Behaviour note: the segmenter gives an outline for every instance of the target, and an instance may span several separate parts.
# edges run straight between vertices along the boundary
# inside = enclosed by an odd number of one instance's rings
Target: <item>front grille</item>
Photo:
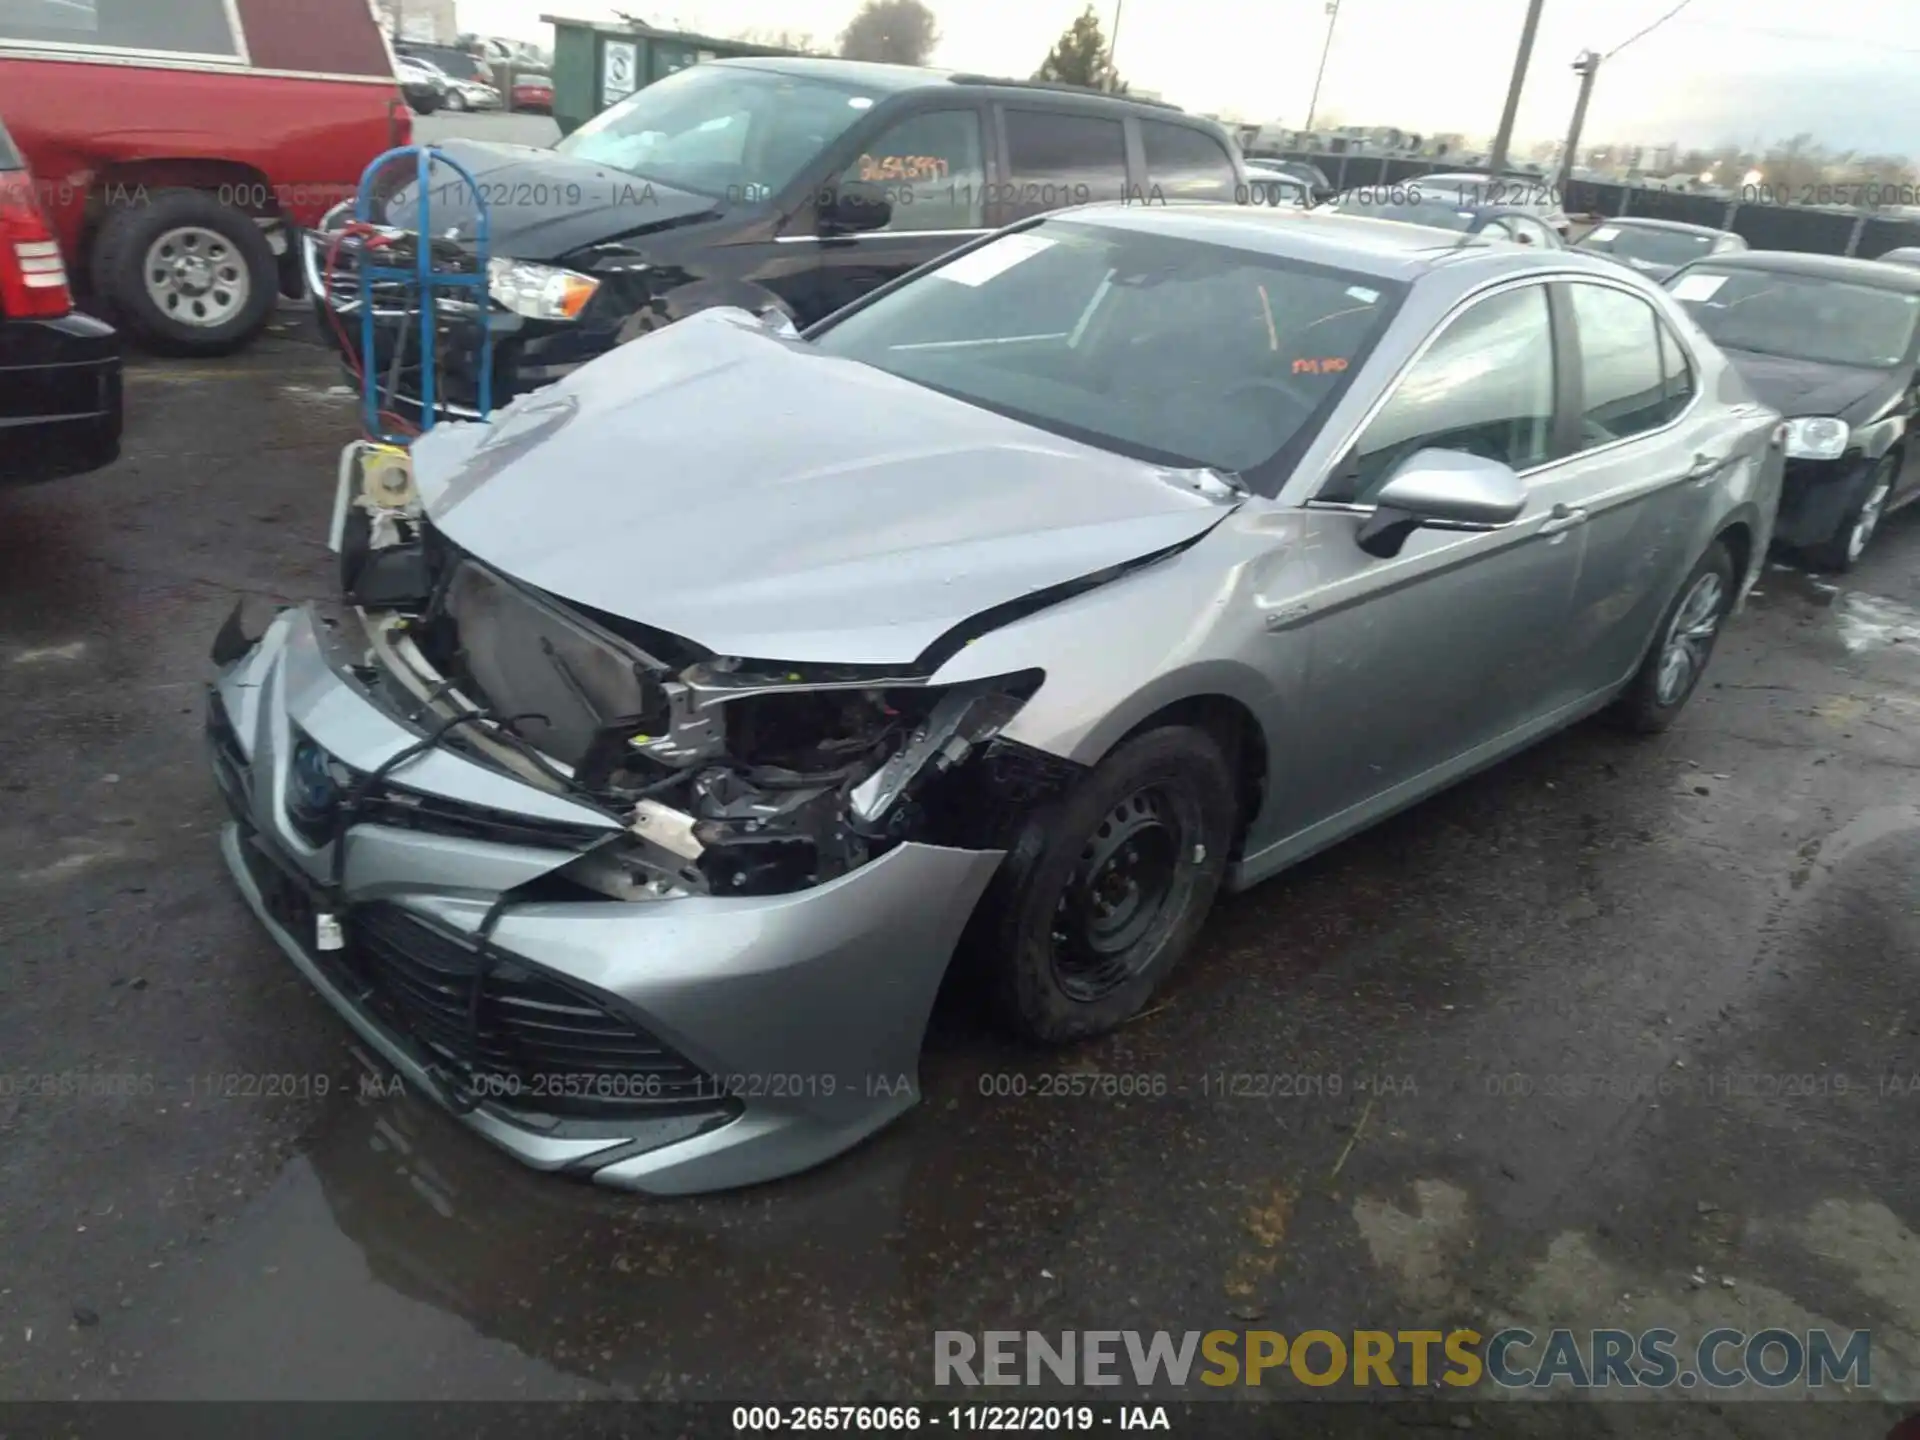
[[[378,1014],[464,1077],[474,1093],[512,1108],[583,1117],[616,1115],[713,1100],[716,1088],[706,1074],[605,1000],[538,967],[496,951],[492,968],[479,980],[479,957],[471,947],[395,906],[379,902],[354,909],[348,920],[349,949],[338,954]]]

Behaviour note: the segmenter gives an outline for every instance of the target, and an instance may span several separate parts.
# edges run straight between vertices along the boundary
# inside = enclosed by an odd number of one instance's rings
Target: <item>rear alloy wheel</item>
[[[1731,555],[1724,544],[1716,541],[1690,574],[1663,617],[1653,645],[1617,705],[1617,715],[1630,728],[1647,734],[1665,730],[1682,710],[1708,666],[1721,624],[1734,603],[1738,583]]]
[[[448,110],[454,112],[464,112],[469,108],[464,93],[456,89],[450,89],[447,94],[445,104]]]
[[[1143,733],[1121,745],[1056,806],[1031,821],[983,902],[978,937],[999,1009],[1008,1026],[1029,1039],[1056,1044],[1106,1032],[1138,1013],[1195,942],[1225,875],[1236,810],[1233,772],[1217,738],[1201,727],[1173,725]]]
[[[1899,467],[1897,456],[1890,455],[1883,458],[1868,475],[1855,502],[1848,507],[1835,534],[1810,552],[1809,558],[1822,569],[1838,573],[1849,571],[1861,558],[1877,531],[1885,513]]]
[[[93,253],[93,283],[115,316],[151,348],[176,354],[221,355],[244,346],[262,330],[273,312],[279,286],[279,263],[255,219],[201,191],[176,189],[156,192],[147,203],[114,212],[102,228]]]

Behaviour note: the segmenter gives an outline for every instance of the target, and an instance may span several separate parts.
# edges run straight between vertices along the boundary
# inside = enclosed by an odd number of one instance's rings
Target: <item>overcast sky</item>
[[[1920,2],[1905,0],[1692,0],[1682,12],[1608,62],[1597,82],[1586,131],[1591,142],[1764,143],[1808,130],[1833,147],[1920,154]],[[1408,130],[1489,135],[1497,123],[1527,0],[1342,0],[1320,104],[1344,123],[1394,125]],[[1115,61],[1124,77],[1192,110],[1237,112],[1246,118],[1303,124],[1327,23],[1324,0],[1124,0]],[[750,28],[803,30],[830,44],[856,8],[857,0],[595,0],[457,0],[463,28],[546,41],[542,12],[608,19],[616,5],[658,23],[725,35]],[[1674,7],[1673,0],[1546,0],[1517,130],[1523,141],[1562,136],[1576,91],[1570,64],[1583,47],[1607,51]],[[943,34],[933,62],[949,68],[1029,75],[1085,0],[930,0]],[[1115,0],[1097,0],[1104,25],[1111,27]]]

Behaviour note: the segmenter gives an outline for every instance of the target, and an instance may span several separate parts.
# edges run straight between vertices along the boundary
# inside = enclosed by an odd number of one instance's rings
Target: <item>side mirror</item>
[[[785,339],[798,339],[800,332],[791,316],[776,305],[770,305],[758,313],[758,318],[762,326],[773,335]]]
[[[817,216],[821,233],[846,234],[871,232],[885,227],[891,220],[892,206],[882,187],[866,182],[844,182],[822,195]]]
[[[1518,518],[1526,506],[1526,489],[1515,471],[1503,462],[1457,451],[1423,448],[1402,463],[1376,497],[1376,511],[1359,529],[1355,540],[1366,553],[1382,559],[1396,556],[1413,530],[1426,526],[1485,530],[1503,526]]]

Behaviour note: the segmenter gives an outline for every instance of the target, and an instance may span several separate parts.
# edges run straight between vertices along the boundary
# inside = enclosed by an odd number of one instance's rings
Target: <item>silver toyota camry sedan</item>
[[[1766,552],[1782,470],[1779,424],[1667,294],[1604,260],[1362,219],[1255,208],[1133,206],[1070,210],[997,234],[879,290],[803,335],[735,309],[706,311],[613,352],[482,424],[442,425],[405,452],[359,444],[343,455],[334,527],[341,600],[281,610],[257,638],[234,615],[216,640],[208,735],[233,817],[223,847],[240,889],[295,965],[397,1073],[528,1164],[656,1194],[725,1188],[794,1172],[845,1150],[915,1104],[922,1031],[949,967],[972,966],[1016,1033],[1046,1043],[1096,1035],[1137,1014],[1192,949],[1214,902],[1603,707],[1642,731],[1676,718]]]

